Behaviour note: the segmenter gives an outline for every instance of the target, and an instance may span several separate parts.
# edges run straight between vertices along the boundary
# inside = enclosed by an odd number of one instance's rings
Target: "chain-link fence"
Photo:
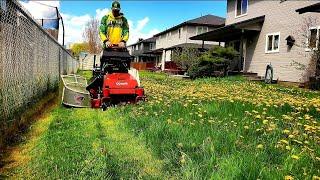
[[[60,74],[68,74],[77,72],[79,64],[69,53],[66,49],[62,47],[59,43],[44,30],[16,0],[0,0],[0,136],[2,136],[6,128],[10,127],[15,119],[19,119],[19,115],[38,100],[47,94],[58,89],[60,78]]]

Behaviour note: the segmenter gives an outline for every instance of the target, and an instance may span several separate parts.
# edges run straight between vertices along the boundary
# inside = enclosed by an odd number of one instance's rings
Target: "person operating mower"
[[[125,48],[127,42],[129,38],[129,27],[127,19],[125,18],[123,13],[120,12],[121,9],[120,4],[117,0],[112,3],[112,8],[111,6],[112,11],[106,15],[102,17],[99,34],[102,42],[103,42],[103,48],[107,48],[113,46],[117,46],[120,48]]]
[[[93,80],[86,88],[90,95],[91,103],[91,108],[101,108],[104,110],[111,106],[119,104],[133,104],[145,100],[144,89],[140,84],[138,71],[130,66],[133,59],[126,47],[126,43],[129,38],[129,28],[127,20],[120,11],[120,4],[117,0],[112,3],[112,12],[111,12],[102,18],[99,34],[104,45],[100,58],[100,64],[93,67]]]

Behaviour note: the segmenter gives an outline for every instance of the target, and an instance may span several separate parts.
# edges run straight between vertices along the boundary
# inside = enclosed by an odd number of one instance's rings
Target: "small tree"
[[[228,48],[217,46],[214,47],[208,51],[203,53],[199,58],[198,56],[197,62],[191,66],[188,70],[188,74],[189,74],[191,78],[205,77],[216,76],[224,76],[226,75],[231,62],[234,58],[236,54],[236,52],[233,48],[229,47]]]
[[[91,18],[87,23],[85,27],[85,29],[83,33],[83,36],[86,42],[88,43],[89,47],[88,52],[93,54],[97,54],[101,52],[102,48],[101,43],[101,41],[99,37],[99,21],[95,18]]]
[[[310,28],[315,26],[318,24],[318,20],[313,17],[309,17],[304,19],[304,23],[299,31],[297,31],[297,36],[298,36],[302,37],[301,42],[298,42],[294,45],[301,48],[306,48],[311,49],[309,53],[302,52],[298,53],[302,56],[310,58],[310,60],[308,64],[303,64],[296,61],[294,61],[290,64],[293,66],[297,69],[302,71],[302,78],[301,80],[305,81],[309,81],[309,78],[315,76],[319,77],[320,75],[320,48],[310,47],[311,44],[312,46],[316,45],[317,37],[314,38],[316,39],[312,39],[310,33]]]
[[[75,43],[71,46],[71,50],[73,54],[75,57],[79,57],[80,52],[88,52],[89,48],[89,44],[85,42],[81,43]]]
[[[199,50],[197,48],[191,47],[185,47],[183,48],[177,48],[173,51],[172,56],[172,61],[174,62],[181,68],[188,71],[188,69],[198,62],[198,59],[201,54]]]

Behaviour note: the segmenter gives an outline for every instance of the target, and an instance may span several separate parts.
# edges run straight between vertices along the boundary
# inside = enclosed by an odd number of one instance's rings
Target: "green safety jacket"
[[[99,34],[102,41],[103,42],[108,41],[112,44],[118,44],[121,42],[127,42],[129,38],[129,27],[127,19],[126,19],[121,12],[120,16],[116,17],[113,16],[112,12],[110,12],[110,13],[102,17],[100,28],[100,32]]]

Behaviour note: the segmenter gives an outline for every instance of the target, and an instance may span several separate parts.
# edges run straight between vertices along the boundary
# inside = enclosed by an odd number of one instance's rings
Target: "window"
[[[320,31],[320,27],[312,27],[314,28],[310,28],[309,35],[308,33],[307,46],[308,46],[307,50],[315,49],[319,47]]]
[[[280,33],[270,33],[272,34],[267,34],[266,37],[266,47],[265,52],[268,53],[279,52],[280,40]]]
[[[181,27],[178,31],[179,40],[181,37]]]
[[[150,50],[153,50],[154,48],[154,43],[150,43]]]
[[[6,11],[6,0],[2,1],[4,0],[0,0],[0,9],[4,11]]]
[[[236,0],[236,17],[239,16],[246,15],[248,10],[248,0]]]
[[[200,34],[207,32],[208,32],[208,27],[204,26],[197,26],[196,29],[196,33],[197,35]]]
[[[135,50],[139,50],[139,46],[137,44],[135,47]]]

